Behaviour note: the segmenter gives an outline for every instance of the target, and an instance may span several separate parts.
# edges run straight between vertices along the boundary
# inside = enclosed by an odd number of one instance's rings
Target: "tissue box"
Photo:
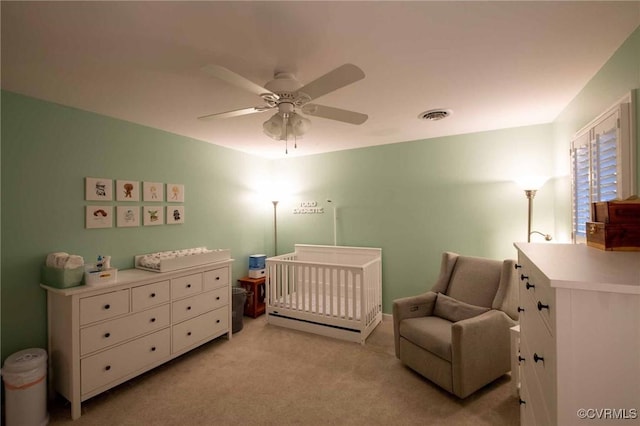
[[[41,272],[41,282],[46,285],[57,288],[65,288],[77,286],[81,284],[84,272],[84,268],[82,267],[72,269],[52,268],[54,267],[43,266]]]
[[[111,283],[117,281],[117,269],[115,268],[101,270],[97,270],[93,268],[87,268],[84,275],[85,277],[85,285],[89,286],[96,285],[106,284]]]
[[[266,269],[250,269],[249,272],[249,277],[252,278],[262,278],[266,276]]]
[[[249,258],[249,269],[256,269],[258,270],[265,269],[266,255],[262,254],[257,254],[255,255],[251,255]]]

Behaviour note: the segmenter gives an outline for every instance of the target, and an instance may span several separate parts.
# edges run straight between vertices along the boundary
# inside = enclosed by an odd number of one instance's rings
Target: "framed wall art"
[[[104,228],[111,228],[113,223],[112,214],[113,210],[113,206],[97,206],[91,205],[85,207],[85,225],[87,229]]]
[[[171,202],[180,203],[184,202],[184,185],[180,184],[176,184],[168,183],[166,187],[166,198],[167,202]]]
[[[184,206],[172,206],[168,205],[170,206],[166,206],[166,224],[183,224],[185,220],[185,213]]]
[[[85,177],[85,200],[94,201],[110,201],[113,199],[112,186],[112,179],[105,178],[101,178]]]
[[[140,201],[140,185],[138,181],[122,180],[116,180],[116,201]]]
[[[160,202],[164,201],[164,184],[160,182],[143,182],[143,201],[148,202]]]
[[[133,227],[140,226],[140,206],[117,206],[116,212],[117,227]]]
[[[156,205],[152,205],[150,206],[143,206],[143,225],[145,226],[164,225],[164,207]]]

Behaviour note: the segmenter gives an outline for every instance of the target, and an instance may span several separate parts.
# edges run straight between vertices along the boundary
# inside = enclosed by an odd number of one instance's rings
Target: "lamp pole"
[[[274,225],[274,256],[277,256],[278,247],[277,240],[277,207],[278,201],[274,200],[271,202],[273,203]]]
[[[528,200],[528,219],[527,238],[527,242],[531,242],[531,234],[533,207],[533,198],[535,197],[536,191],[537,190],[525,190],[525,194]]]

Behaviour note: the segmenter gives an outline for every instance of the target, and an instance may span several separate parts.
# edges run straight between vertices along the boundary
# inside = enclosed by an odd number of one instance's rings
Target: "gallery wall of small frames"
[[[86,204],[85,209],[85,228],[90,229],[101,228],[151,226],[181,224],[185,223],[185,206],[180,204],[185,201],[185,189],[183,184],[156,182],[144,182],[104,178],[85,177],[85,201],[90,202],[108,202],[117,204]]]

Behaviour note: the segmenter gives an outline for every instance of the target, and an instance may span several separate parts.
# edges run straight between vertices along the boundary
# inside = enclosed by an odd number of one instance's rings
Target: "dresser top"
[[[515,243],[514,246],[548,278],[552,287],[561,288],[634,294],[640,294],[640,252],[603,251],[583,244],[524,243]]]
[[[218,262],[211,263],[165,272],[153,272],[146,270],[132,268],[118,271],[117,280],[111,283],[91,285],[81,285],[73,287],[60,289],[43,284],[39,284],[42,288],[50,292],[60,294],[65,296],[78,295],[91,292],[110,291],[116,290],[121,287],[125,287],[144,284],[166,280],[189,274],[202,272],[232,264],[235,259],[228,259]]]

